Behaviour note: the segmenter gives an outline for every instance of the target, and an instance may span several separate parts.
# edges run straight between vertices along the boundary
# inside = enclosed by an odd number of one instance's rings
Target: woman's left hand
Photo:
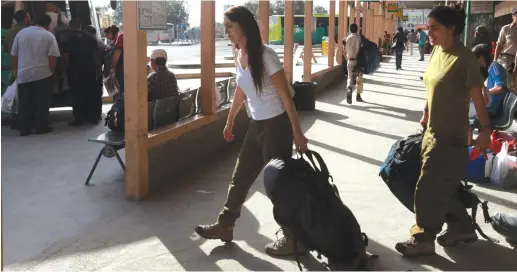
[[[304,152],[308,151],[308,145],[307,147],[308,141],[308,139],[304,136],[302,132],[295,132],[294,135],[294,142],[296,147],[296,151],[302,153],[306,153]]]

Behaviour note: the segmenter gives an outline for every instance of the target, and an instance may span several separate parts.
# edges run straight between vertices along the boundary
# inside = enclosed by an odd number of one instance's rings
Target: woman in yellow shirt
[[[435,253],[435,238],[442,229],[443,223],[447,222],[447,231],[436,239],[441,246],[452,246],[460,242],[474,242],[477,238],[474,226],[463,205],[455,195],[456,190],[464,176],[468,159],[467,137],[469,126],[468,112],[470,99],[472,98],[481,124],[480,134],[476,142],[478,148],[484,151],[490,144],[490,128],[487,110],[482,93],[483,79],[479,69],[479,62],[471,51],[463,45],[459,38],[465,27],[466,15],[461,5],[454,6],[436,6],[428,15],[429,36],[430,42],[434,47],[424,78],[427,95],[427,101],[421,123],[426,129],[422,145],[422,161],[421,172],[415,194],[415,206],[416,224],[410,229],[411,239],[397,244],[395,249],[405,256],[431,255]]]

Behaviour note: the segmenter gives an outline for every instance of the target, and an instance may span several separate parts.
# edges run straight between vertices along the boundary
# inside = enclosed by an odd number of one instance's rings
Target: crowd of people
[[[12,128],[20,130],[20,136],[27,136],[34,131],[38,134],[52,132],[49,111],[56,88],[61,91],[69,89],[72,97],[73,119],[68,124],[72,126],[81,126],[85,124],[97,125],[102,118],[102,101],[104,82],[109,81],[114,84],[105,84],[114,101],[123,102],[124,84],[124,72],[123,33],[119,33],[119,27],[112,25],[105,29],[106,43],[97,38],[97,29],[91,25],[82,25],[78,19],[70,19],[65,26],[60,19],[58,26],[47,13],[43,15],[32,24],[29,13],[19,9],[14,16],[17,23],[7,32],[4,50],[13,57],[13,75],[18,87],[17,114],[13,114]],[[175,75],[166,68],[167,54],[165,50],[157,49],[152,52],[148,67],[148,79],[149,101],[154,101],[158,99],[178,94],[178,87]]]

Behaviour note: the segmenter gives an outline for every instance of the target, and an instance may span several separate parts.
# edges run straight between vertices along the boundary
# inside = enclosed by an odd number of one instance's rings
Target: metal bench
[[[89,185],[90,180],[100,160],[101,156],[106,156],[104,157],[111,158],[116,157],[116,158],[124,172],[126,168],[117,151],[125,147],[125,142],[124,133],[120,132],[109,131],[87,141],[91,142],[98,143],[105,145],[101,149],[86,180],[85,185]]]
[[[497,117],[491,118],[491,122],[493,130],[503,131],[508,130],[511,126],[513,122],[513,119],[516,113],[517,109],[517,95],[512,92],[508,92],[503,102],[503,106],[501,112]]]

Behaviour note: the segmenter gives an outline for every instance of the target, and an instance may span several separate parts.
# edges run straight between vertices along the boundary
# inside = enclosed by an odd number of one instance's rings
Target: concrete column
[[[284,3],[284,67],[288,81],[292,83],[293,77],[293,64],[294,58],[293,60],[294,50],[294,1],[285,0]]]
[[[147,100],[148,96],[146,67],[147,57],[147,42],[146,31],[138,31],[137,10],[137,1],[124,1],[123,4],[124,13],[123,17],[124,33],[124,72],[125,92],[124,96],[125,112],[125,138],[126,144],[125,148],[126,158],[126,197],[139,200],[144,198],[148,193],[149,188],[148,183],[149,178],[148,171],[148,111]]]
[[[24,9],[24,5],[23,1],[18,0],[16,1],[15,2],[15,12],[19,10],[23,10]]]
[[[200,90],[201,104],[201,114],[211,114],[215,113],[216,106],[215,85],[215,1],[202,1],[201,4],[201,66],[201,86]]]
[[[343,0],[344,4],[344,31],[345,29],[344,33],[345,37],[347,36],[348,28],[349,11],[348,0]]]
[[[311,82],[311,75],[312,53],[313,55],[312,48],[312,26],[313,0],[306,0],[305,3],[304,29],[304,52],[303,57],[304,55],[303,62],[304,66],[303,79],[304,82]]]
[[[259,1],[259,24],[261,28],[261,32],[262,40],[264,44],[269,44],[269,1]]]
[[[337,52],[336,56],[338,64],[342,64],[343,51],[343,47],[342,40],[343,40],[345,35],[344,18],[346,16],[345,9],[345,2],[341,0],[340,2],[339,0],[339,8],[338,27],[338,31]]]
[[[328,54],[328,66],[330,67],[334,66],[335,49],[336,44],[335,39],[335,4],[336,6],[335,0],[330,0],[329,15],[329,33]]]

